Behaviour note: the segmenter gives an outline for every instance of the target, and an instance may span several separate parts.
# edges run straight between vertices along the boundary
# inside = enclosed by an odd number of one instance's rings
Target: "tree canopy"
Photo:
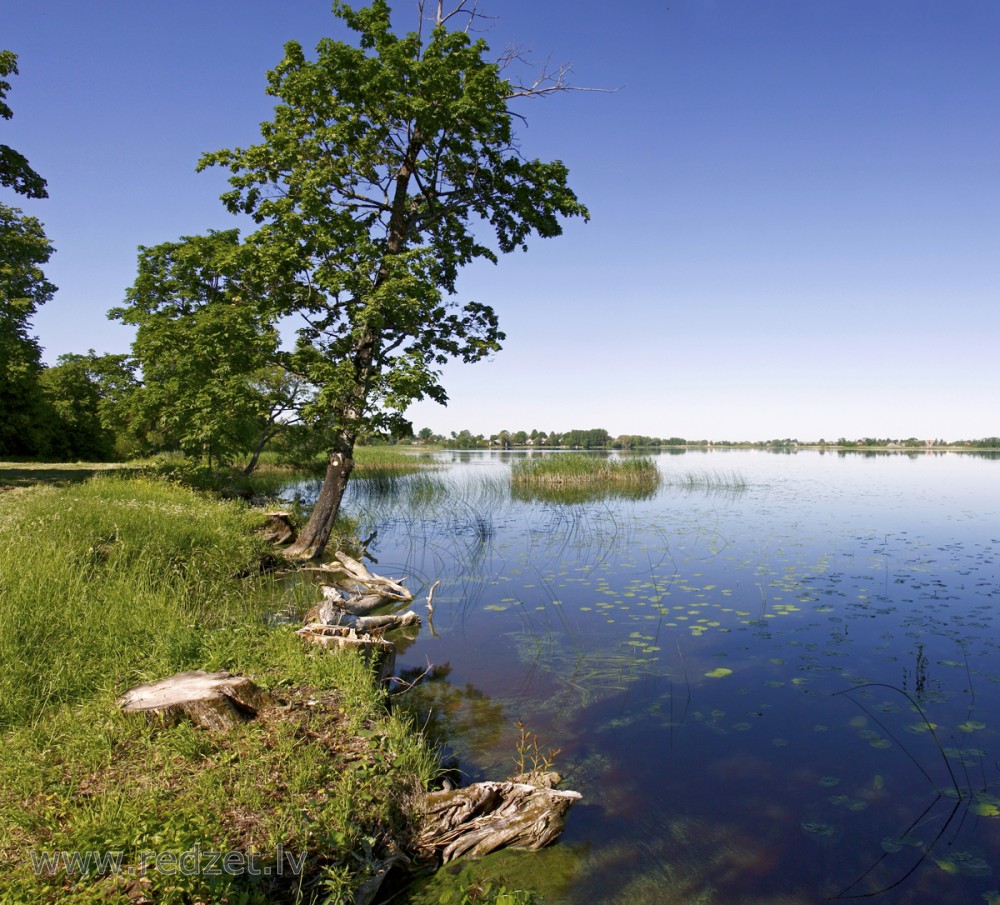
[[[42,399],[38,378],[41,371],[41,348],[29,331],[31,319],[39,306],[51,299],[56,289],[45,277],[42,266],[48,262],[53,250],[40,221],[17,208],[0,203],[0,411],[5,415],[0,421],[0,454],[31,455],[41,452],[43,441],[40,422]],[[0,185],[31,198],[47,198],[46,182],[31,168],[23,155],[4,144],[0,144]],[[13,113],[5,98],[11,86],[6,77],[17,73],[17,55],[3,49],[0,53],[0,119],[10,119]]]
[[[0,144],[0,185],[10,187],[16,192],[32,198],[47,198],[46,182],[37,172],[32,169],[24,155],[5,144]],[[7,50],[1,50],[0,55],[0,118],[8,120],[12,118],[13,111],[6,101],[6,97],[12,86],[6,77],[18,74],[17,55]]]
[[[38,452],[38,407],[41,399],[37,382],[41,366],[41,348],[30,332],[30,321],[39,306],[50,300],[56,289],[45,277],[42,267],[49,259],[53,251],[40,222],[15,208],[0,203],[0,409],[5,415],[0,421],[0,452],[17,455],[30,455]]]
[[[192,457],[225,462],[256,449],[276,431],[279,417],[295,407],[302,395],[300,383],[277,366],[279,335],[270,317],[269,287],[258,281],[249,256],[243,255],[236,229],[139,248],[137,278],[126,294],[126,305],[111,310],[109,316],[138,327],[132,353],[142,375],[141,386],[132,396],[132,414],[136,428],[147,436],[155,448],[179,448]]]
[[[522,156],[515,139],[510,101],[533,92],[510,84],[485,42],[449,26],[456,12],[474,13],[461,2],[449,17],[439,11],[430,26],[399,35],[392,30],[390,6],[380,0],[360,10],[336,1],[332,11],[356,36],[356,44],[324,39],[310,59],[297,42],[287,43],[283,60],[268,75],[268,92],[278,100],[273,119],[261,125],[261,144],[206,154],[198,165],[228,167],[232,189],[222,197],[230,212],[249,214],[260,226],[245,243],[258,271],[295,288],[255,299],[273,323],[294,314],[300,318],[297,346],[287,365],[317,389],[310,414],[330,420],[334,427],[328,479],[296,552],[313,556],[325,546],[351,468],[354,443],[362,429],[389,429],[411,402],[426,397],[446,402],[438,368],[452,358],[473,362],[498,350],[503,339],[494,309],[476,302],[452,303],[460,269],[478,258],[496,262],[500,254],[526,248],[531,236],[559,236],[564,218],[589,215],[567,184],[568,169],[560,160],[546,162]]]

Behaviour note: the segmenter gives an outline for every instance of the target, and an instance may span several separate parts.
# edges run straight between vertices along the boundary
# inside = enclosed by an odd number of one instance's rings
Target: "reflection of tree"
[[[394,698],[395,704],[410,713],[432,744],[453,750],[464,773],[468,774],[477,767],[484,753],[496,751],[501,745],[501,739],[510,722],[501,703],[494,701],[470,683],[460,687],[447,681],[451,671],[450,663],[426,669],[419,667],[403,672],[400,677],[404,691]]]

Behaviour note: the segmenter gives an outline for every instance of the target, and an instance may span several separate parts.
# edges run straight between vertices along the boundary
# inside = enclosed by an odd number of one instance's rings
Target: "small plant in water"
[[[515,770],[515,775],[542,773],[552,771],[555,759],[562,749],[551,748],[543,752],[538,735],[529,731],[527,727],[522,720],[518,719],[515,724],[519,734],[514,758]]]

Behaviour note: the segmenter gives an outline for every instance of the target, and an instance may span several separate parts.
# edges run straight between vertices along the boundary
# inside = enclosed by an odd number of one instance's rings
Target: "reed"
[[[626,487],[654,489],[659,485],[661,478],[659,470],[653,460],[647,457],[607,458],[585,454],[563,453],[522,460],[514,463],[511,469],[511,484],[516,487],[543,487],[556,486],[581,487]]]
[[[740,493],[747,491],[749,485],[744,475],[737,471],[733,471],[696,472],[690,471],[680,475],[667,475],[665,482],[667,486],[677,487],[688,490],[699,490],[707,492]]]

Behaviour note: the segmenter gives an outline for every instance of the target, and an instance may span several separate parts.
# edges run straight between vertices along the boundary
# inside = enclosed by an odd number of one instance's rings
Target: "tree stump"
[[[424,827],[416,843],[418,854],[425,859],[438,859],[444,864],[461,856],[477,858],[503,847],[537,850],[554,841],[563,830],[570,806],[582,797],[579,792],[558,790],[509,781],[478,783],[459,789],[426,793],[424,797],[425,810]]]
[[[276,544],[293,543],[296,538],[296,533],[291,521],[291,513],[284,511],[273,511],[265,513],[268,520],[261,531],[266,541]]]
[[[123,712],[141,714],[148,719],[171,725],[186,717],[196,725],[214,731],[224,730],[255,717],[258,711],[273,703],[273,699],[246,677],[234,676],[225,671],[211,673],[195,670],[182,673],[148,684],[131,689],[119,697],[117,701]]]

